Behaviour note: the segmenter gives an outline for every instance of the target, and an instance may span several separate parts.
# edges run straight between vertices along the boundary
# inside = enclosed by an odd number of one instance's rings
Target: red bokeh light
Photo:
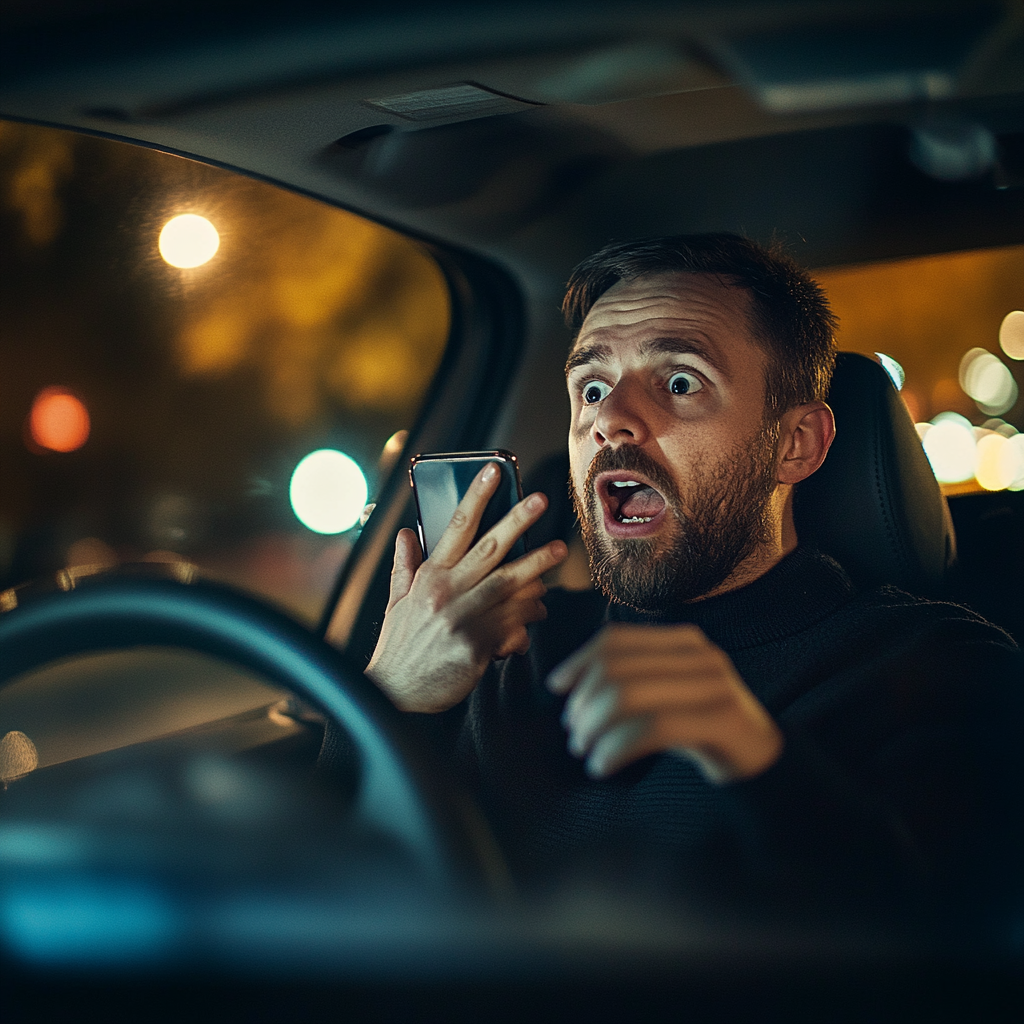
[[[74,395],[61,387],[49,387],[42,390],[34,400],[29,418],[29,430],[32,440],[40,447],[59,452],[70,452],[80,448],[87,442],[90,432],[90,419],[86,406]]]

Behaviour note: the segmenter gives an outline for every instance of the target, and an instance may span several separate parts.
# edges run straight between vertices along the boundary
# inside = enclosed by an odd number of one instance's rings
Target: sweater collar
[[[853,597],[854,589],[849,577],[835,561],[810,547],[798,547],[762,576],[748,585],[708,599],[679,605],[657,613],[641,613],[612,601],[606,617],[612,621],[660,624],[689,622],[696,625],[714,642],[726,650],[738,650],[763,644],[797,634],[830,615]]]

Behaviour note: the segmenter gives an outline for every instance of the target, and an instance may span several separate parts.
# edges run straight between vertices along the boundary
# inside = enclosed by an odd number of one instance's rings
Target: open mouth
[[[651,523],[664,512],[666,505],[665,499],[659,491],[652,485],[623,473],[608,476],[598,482],[597,489],[605,507],[608,519],[624,526],[641,526]]]

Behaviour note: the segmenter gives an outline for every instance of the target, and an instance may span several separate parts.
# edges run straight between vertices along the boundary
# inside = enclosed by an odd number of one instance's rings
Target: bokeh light
[[[58,387],[48,387],[39,392],[34,401],[29,416],[29,431],[32,439],[39,447],[62,453],[74,451],[82,447],[88,439],[91,427],[89,414],[81,400],[65,389]]]
[[[158,243],[160,254],[167,263],[179,269],[191,269],[207,263],[215,254],[219,248],[220,240],[217,230],[209,220],[196,214],[184,214],[175,217],[166,223],[160,234]]]
[[[1000,451],[1000,470],[1004,479],[1009,479],[1010,483],[1006,485],[1009,490],[1014,491],[1024,490],[1024,434],[1019,433],[1008,438],[1007,443]]]
[[[1000,347],[1007,356],[1015,360],[1024,360],[1024,311],[1014,310],[1007,314],[1000,325],[999,338]]]
[[[1010,467],[1005,467],[1001,458],[1001,450],[1008,442],[1006,438],[992,431],[979,438],[976,445],[977,463],[975,475],[978,482],[984,489],[994,491],[1006,488],[1013,482],[1012,477],[1008,479],[1004,472]]]
[[[304,526],[317,533],[332,534],[343,532],[357,523],[367,501],[368,488],[365,476],[357,463],[345,453],[331,449],[320,449],[305,456],[297,465],[292,475],[289,492],[291,504],[295,515]]]
[[[383,447],[378,462],[378,469],[381,479],[391,473],[407,442],[409,434],[408,430],[401,429],[391,435]]]
[[[393,458],[398,456],[403,449],[408,439],[409,431],[404,429],[401,429],[392,434],[388,439],[383,448],[382,454]]]
[[[982,411],[994,415],[1005,412],[1015,404],[1018,396],[1018,388],[1011,373],[998,357],[984,349],[974,348],[966,353],[960,362],[959,375],[960,384],[965,393],[971,397]]]
[[[1021,300],[1021,268],[1024,264],[1024,246],[1020,245],[842,267],[820,268],[814,274],[824,288],[840,323],[837,341],[841,350],[860,352],[874,359],[878,349],[897,359],[907,374],[903,394],[912,387],[916,402],[906,401],[915,421],[927,421],[943,410],[956,410],[971,418],[980,410],[960,388],[956,369],[964,353],[977,346],[1010,361],[997,346],[996,332],[1009,310],[1024,310]],[[1018,375],[1018,385],[1024,388],[1024,381]]]
[[[939,483],[960,485],[973,480],[981,488],[991,491],[1008,489],[1014,491],[1024,490],[1024,436],[1011,424],[999,418],[988,419],[982,426],[972,426],[967,418],[950,410],[937,415],[932,422],[917,422],[915,427]]]
[[[905,373],[903,368],[897,360],[890,356],[880,352],[874,353],[892,381],[897,391],[901,391],[905,382]]]
[[[974,476],[977,457],[975,439],[971,427],[950,417],[933,424],[924,434],[922,444],[937,479],[941,483],[957,483],[969,480]]]

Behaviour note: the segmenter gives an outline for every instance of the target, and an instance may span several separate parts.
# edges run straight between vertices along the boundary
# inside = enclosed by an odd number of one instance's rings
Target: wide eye
[[[675,395],[685,395],[692,394],[700,390],[703,386],[701,382],[694,374],[687,372],[677,372],[671,376],[668,382],[668,388],[671,393]]]
[[[596,404],[608,395],[612,388],[606,383],[599,381],[588,381],[582,388],[581,392],[584,403],[588,405]]]

